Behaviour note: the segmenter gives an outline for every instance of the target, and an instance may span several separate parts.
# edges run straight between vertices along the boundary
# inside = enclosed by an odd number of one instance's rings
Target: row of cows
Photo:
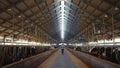
[[[14,45],[16,46],[10,46],[12,45],[7,46],[3,45],[5,46],[1,45],[0,46],[0,67],[11,63],[16,61],[23,60],[25,58],[38,54],[46,51],[50,49],[50,47],[48,46],[18,46]]]
[[[106,47],[102,46],[95,46],[91,47],[93,46],[89,47],[83,47],[79,46],[79,47],[70,46],[68,47],[76,50],[79,51],[90,54],[91,55],[104,59],[112,62],[120,64],[120,46],[104,46]]]
[[[100,57],[100,58],[108,60],[112,62],[119,63],[120,65],[120,47],[114,46],[115,47],[111,46],[106,46],[108,47],[95,47],[91,49],[90,53],[95,56]]]

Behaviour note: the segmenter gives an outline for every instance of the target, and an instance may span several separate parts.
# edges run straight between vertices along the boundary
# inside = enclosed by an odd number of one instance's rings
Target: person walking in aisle
[[[63,44],[61,47],[61,52],[63,56],[64,53],[64,49]]]

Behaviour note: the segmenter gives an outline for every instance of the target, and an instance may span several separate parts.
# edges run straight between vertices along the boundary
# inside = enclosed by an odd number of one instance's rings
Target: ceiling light
[[[115,10],[119,10],[119,8],[117,7],[115,7]]]
[[[8,11],[11,11],[13,9],[8,9]]]
[[[23,16],[18,16],[20,18]]]
[[[108,17],[107,13],[106,15],[105,13],[104,17]]]

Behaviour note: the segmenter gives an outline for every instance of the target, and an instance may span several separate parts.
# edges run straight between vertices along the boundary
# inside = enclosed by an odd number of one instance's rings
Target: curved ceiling
[[[37,41],[61,41],[61,23],[62,11],[61,1],[64,1],[64,23],[65,27],[64,34],[65,35],[64,42],[71,42],[77,39],[78,40],[79,38],[83,38],[87,41],[93,41],[97,39],[103,39],[103,35],[106,38],[111,38],[112,35],[112,38],[114,33],[115,37],[119,37],[120,35],[120,0],[0,0],[0,35],[3,36],[18,36],[19,38],[30,39]]]

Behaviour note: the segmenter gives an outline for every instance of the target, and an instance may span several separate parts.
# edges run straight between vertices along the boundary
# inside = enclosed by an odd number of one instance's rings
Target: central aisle
[[[66,52],[66,50],[62,56],[61,51],[60,49],[56,58],[50,68],[76,68],[75,64],[73,63],[71,59]]]
[[[60,48],[57,52],[52,55],[44,62],[40,65],[39,64],[38,68],[88,68],[84,63],[72,54],[66,49],[65,50],[63,55],[61,54],[61,50]]]

